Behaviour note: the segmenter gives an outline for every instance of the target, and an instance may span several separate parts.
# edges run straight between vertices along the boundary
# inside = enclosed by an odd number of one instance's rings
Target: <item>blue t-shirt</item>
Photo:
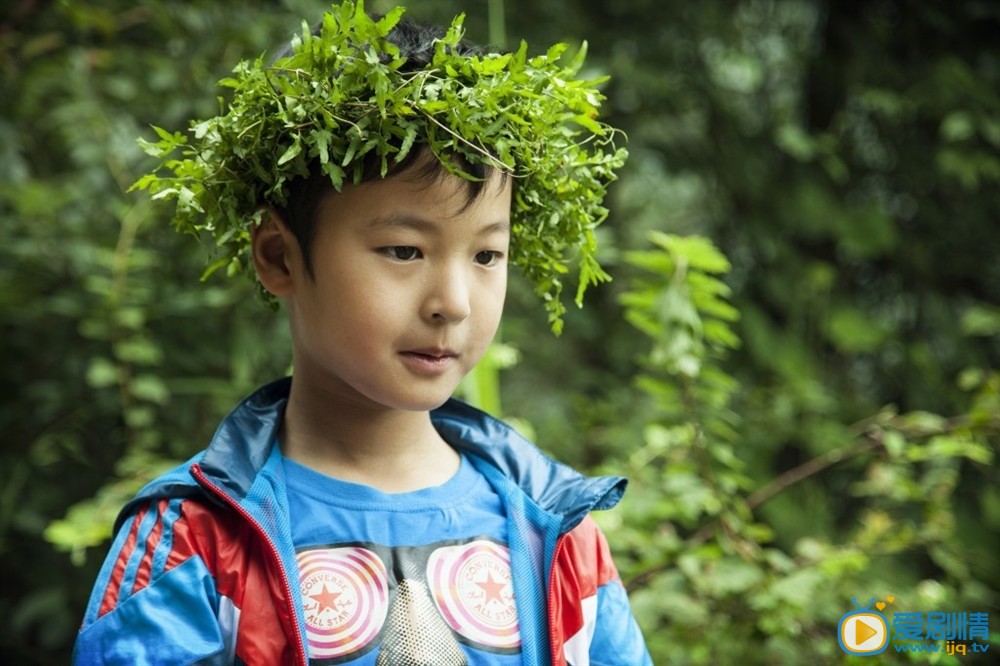
[[[297,558],[311,664],[450,666],[484,664],[521,665],[520,635],[513,594],[505,512],[500,498],[485,479],[463,455],[458,472],[443,485],[406,493],[388,494],[364,485],[337,480],[288,459],[284,459],[293,540]]]

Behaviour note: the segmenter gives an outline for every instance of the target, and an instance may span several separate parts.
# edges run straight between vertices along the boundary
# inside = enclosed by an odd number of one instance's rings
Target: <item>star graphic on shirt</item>
[[[319,606],[317,612],[322,612],[327,609],[337,610],[337,600],[341,595],[343,593],[328,591],[325,583],[320,592],[312,595],[308,595],[310,599],[313,599]]]
[[[487,604],[492,600],[496,600],[502,604],[504,601],[500,593],[506,584],[502,582],[495,581],[492,576],[492,572],[488,571],[486,580],[482,581],[477,581],[476,584],[484,591],[485,595],[483,603]]]

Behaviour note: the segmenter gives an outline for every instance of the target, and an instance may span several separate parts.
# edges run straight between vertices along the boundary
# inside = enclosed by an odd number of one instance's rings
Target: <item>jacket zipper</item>
[[[192,466],[192,474],[201,485],[222,499],[253,526],[255,530],[267,545],[270,553],[277,563],[286,596],[288,608],[291,615],[296,642],[296,653],[299,663],[307,666],[308,660],[294,605],[292,590],[283,566],[281,558],[273,541],[257,520],[253,517],[231,497],[207,478],[199,465],[195,462]]]
[[[557,651],[557,647],[556,634],[557,628],[556,624],[557,620],[555,611],[554,596],[555,574],[559,556],[564,545],[566,535],[564,534],[559,536],[555,545],[550,572],[548,595],[547,601],[550,645],[552,661],[553,664],[565,664],[565,660]]]

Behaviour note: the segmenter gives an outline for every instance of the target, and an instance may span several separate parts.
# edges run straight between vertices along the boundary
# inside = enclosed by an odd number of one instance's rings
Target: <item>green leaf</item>
[[[800,127],[791,124],[779,126],[775,140],[779,148],[800,162],[810,162],[817,152],[815,143],[809,135]]]
[[[129,387],[130,391],[136,398],[158,404],[165,404],[169,399],[170,393],[165,383],[158,376],[151,374],[142,374],[133,378]]]
[[[971,336],[989,337],[1000,334],[1000,307],[983,305],[977,305],[968,308],[961,316],[961,327],[964,334]]]
[[[302,144],[297,140],[291,144],[278,159],[277,165],[280,166],[290,161],[299,155],[302,149]]]
[[[863,313],[853,308],[844,307],[835,309],[831,312],[828,324],[828,334],[831,340],[838,348],[846,353],[857,353],[874,351],[888,338],[889,332],[879,326],[877,322]]]
[[[98,357],[91,360],[86,375],[87,384],[93,388],[97,389],[104,388],[116,385],[118,381],[118,369],[114,362],[105,358]]]
[[[975,133],[975,128],[972,117],[969,113],[962,111],[957,111],[949,114],[941,121],[941,134],[944,139],[951,142],[957,142],[966,140],[972,138]]]

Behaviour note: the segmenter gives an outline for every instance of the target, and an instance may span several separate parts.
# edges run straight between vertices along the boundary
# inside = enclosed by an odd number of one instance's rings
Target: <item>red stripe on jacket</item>
[[[134,583],[130,594],[134,595],[150,584],[152,563],[156,549],[159,545],[163,529],[163,518],[169,502],[164,498],[157,503],[157,520],[146,541],[144,555],[137,571]]]
[[[137,512],[131,524],[128,536],[120,551],[113,568],[111,577],[102,600],[98,615],[100,617],[114,609],[117,605],[125,571],[129,560],[137,545],[139,528],[146,514],[146,507]]]

